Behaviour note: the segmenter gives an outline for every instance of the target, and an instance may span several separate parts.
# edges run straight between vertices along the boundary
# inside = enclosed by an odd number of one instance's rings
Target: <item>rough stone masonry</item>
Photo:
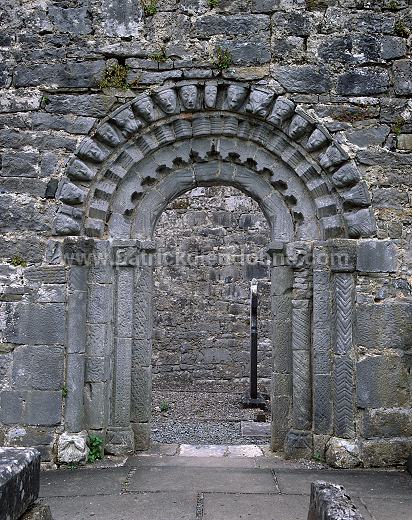
[[[267,220],[271,283],[270,305],[271,339],[272,448],[292,456],[318,457],[340,467],[392,465],[404,462],[412,449],[411,366],[412,345],[411,246],[412,69],[411,52],[412,9],[408,0],[207,0],[38,1],[3,0],[0,13],[0,146],[1,162],[0,445],[33,446],[41,451],[43,461],[84,459],[88,433],[103,436],[107,453],[126,453],[149,446],[153,323],[153,258],[156,253],[155,227],[164,210],[179,196],[194,189],[222,186],[239,189],[256,201]]]

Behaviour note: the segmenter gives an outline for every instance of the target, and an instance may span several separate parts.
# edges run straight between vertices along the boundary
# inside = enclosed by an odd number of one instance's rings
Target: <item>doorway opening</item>
[[[258,312],[258,388],[269,400],[272,357],[269,259],[264,250],[270,237],[268,224],[256,201],[232,187],[213,186],[195,188],[171,202],[164,211],[157,224],[155,238],[158,249],[154,272],[152,382],[152,442],[174,444],[268,444],[270,436],[270,404],[268,399],[266,411],[242,408],[241,398],[249,388],[250,354],[250,283],[253,278],[258,280],[259,301]],[[258,420],[262,424],[252,427]]]

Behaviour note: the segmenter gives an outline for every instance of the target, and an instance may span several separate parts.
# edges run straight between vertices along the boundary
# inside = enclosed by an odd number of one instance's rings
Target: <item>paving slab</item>
[[[74,500],[68,497],[47,499],[52,511],[53,520],[83,520],[91,518],[98,520],[193,520],[196,509],[196,494],[181,492],[161,492],[159,493],[140,493],[136,494],[128,493],[122,495],[108,496],[79,497]]]
[[[275,471],[277,480],[281,493],[290,494],[310,494],[310,483],[316,480],[324,480],[336,484],[343,485],[350,496],[399,498],[406,497],[412,497],[412,480],[406,472],[361,471],[315,470],[317,471],[291,470],[280,469]]]
[[[258,495],[240,494],[220,494],[208,493],[204,495],[204,507],[203,520],[241,520],[245,519],[256,520],[306,520],[309,507],[309,498],[305,496]]]
[[[120,493],[127,476],[129,469],[122,466],[122,468],[90,469],[79,469],[71,470],[67,469],[55,471],[50,471],[42,472],[41,476],[40,493],[41,498],[42,497],[88,496],[86,495],[111,494]]]
[[[257,461],[259,459],[247,457],[187,457],[175,456],[177,457],[153,456],[148,457],[140,456],[131,456],[126,464],[130,467],[155,466],[166,467],[164,466],[191,467],[195,467],[200,468],[204,467],[213,468],[252,468],[256,467]],[[270,469],[273,466],[266,466]]]
[[[179,455],[183,456],[196,457],[222,457],[226,454],[227,446],[225,445],[196,445],[182,444],[179,451]]]
[[[277,493],[278,491],[271,471],[267,469],[243,468],[204,468],[174,466],[154,467],[137,467],[135,473],[129,478],[128,491],[161,491],[173,489],[177,491],[206,492],[243,492],[247,483],[248,493]]]
[[[249,421],[241,421],[241,433],[243,437],[257,437],[270,438],[271,434],[271,424],[269,423]]]
[[[263,456],[263,452],[258,446],[254,445],[238,445],[236,446],[228,446],[226,454],[227,457],[249,457],[247,458],[261,457]]]
[[[369,517],[375,520],[411,520],[412,516],[412,495],[408,498],[400,498],[396,499],[386,498],[362,498],[362,502],[373,516]],[[366,515],[364,520],[367,520]]]

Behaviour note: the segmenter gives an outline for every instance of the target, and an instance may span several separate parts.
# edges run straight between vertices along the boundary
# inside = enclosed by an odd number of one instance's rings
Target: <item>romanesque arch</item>
[[[287,98],[275,95],[271,87],[221,81],[179,83],[142,94],[117,110],[102,122],[91,137],[84,140],[67,166],[66,177],[60,184],[56,197],[61,203],[54,223],[55,235],[77,237],[65,240],[65,251],[71,253],[105,251],[112,261],[103,269],[76,259],[73,269],[77,282],[89,284],[88,300],[83,303],[88,322],[69,333],[68,344],[90,344],[88,337],[99,324],[106,329],[104,356],[112,366],[109,389],[104,397],[109,451],[117,453],[147,446],[150,420],[150,383],[152,268],[150,259],[154,252],[153,231],[160,214],[171,200],[197,186],[223,184],[239,188],[258,202],[269,223],[271,234],[268,250],[274,257],[272,272],[273,351],[272,446],[292,454],[311,453],[314,435],[353,436],[352,359],[353,239],[374,236],[375,227],[368,191],[359,171],[346,152],[329,132]],[[75,432],[90,424],[91,406],[78,407],[74,391],[66,405],[66,429]],[[76,352],[69,349],[67,374],[78,390],[78,398],[85,387]],[[97,308],[103,297],[104,314]]]

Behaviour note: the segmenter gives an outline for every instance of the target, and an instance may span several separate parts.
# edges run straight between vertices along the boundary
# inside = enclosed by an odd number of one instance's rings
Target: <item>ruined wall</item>
[[[259,280],[259,340],[258,349],[260,389],[269,392],[271,357],[269,260],[265,250],[269,237],[268,225],[256,202],[234,188],[198,188],[175,200],[163,214],[156,227],[156,239],[159,246],[159,265],[155,269],[153,367],[155,387],[186,389],[192,388],[216,391],[217,387],[245,391],[248,387],[250,348],[249,316],[250,281],[253,277]]]
[[[365,464],[397,462],[410,450],[412,433],[411,395],[412,383],[411,367],[412,185],[412,123],[411,6],[407,0],[220,0],[213,9],[206,0],[145,2],[146,11],[138,0],[38,1],[4,0],[0,12],[0,156],[0,233],[1,284],[0,323],[0,443],[39,446],[44,460],[51,460],[58,433],[65,429],[62,418],[75,383],[66,380],[68,336],[79,324],[67,321],[67,308],[84,309],[86,295],[78,279],[69,279],[67,267],[60,260],[62,238],[73,233],[72,223],[81,213],[66,202],[82,201],[81,193],[64,190],[61,182],[65,163],[85,136],[93,133],[97,123],[118,106],[149,87],[182,79],[223,78],[269,85],[321,121],[359,166],[368,186],[377,223],[377,238],[393,241],[387,265],[374,265],[374,257],[387,258],[381,250],[368,245],[360,251],[354,316],[355,372],[352,401],[356,407],[356,435],[365,440],[362,456]],[[101,432],[107,427],[105,393],[112,369],[102,351],[110,331],[110,280],[99,271],[93,274],[87,318],[89,323],[88,352],[94,352],[93,360],[85,360],[84,350],[74,350],[74,361],[85,367],[85,404],[95,415],[84,427]],[[353,192],[348,207],[361,201],[364,194]],[[230,54],[219,58],[219,46]],[[63,213],[55,220],[58,207]],[[76,316],[81,323],[83,310]]]

